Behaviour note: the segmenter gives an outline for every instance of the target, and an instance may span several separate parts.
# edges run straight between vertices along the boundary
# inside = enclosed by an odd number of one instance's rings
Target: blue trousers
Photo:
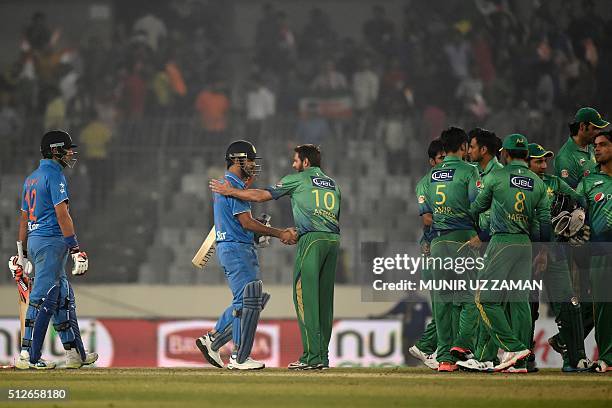
[[[221,265],[223,267],[225,276],[233,296],[232,303],[222,314],[218,320],[215,329],[218,333],[224,331],[228,325],[232,324],[232,339],[235,345],[239,345],[241,336],[240,319],[235,316],[239,316],[243,306],[243,291],[247,283],[260,279],[260,273],[257,253],[253,244],[238,243],[232,242],[223,242],[217,244],[216,254]]]
[[[30,302],[39,302],[47,293],[52,286],[56,285],[60,289],[60,298],[66,298],[68,295],[68,282],[65,270],[65,266],[68,258],[68,247],[61,237],[39,237],[35,236],[28,239],[28,249],[30,260],[34,264],[35,270],[35,276],[34,283],[30,297]]]
[[[26,315],[26,328],[21,348],[30,352],[30,361],[34,363],[40,358],[43,344],[49,322],[52,318],[56,329],[65,348],[68,349],[76,346],[82,357],[84,354],[74,308],[74,298],[66,274],[65,267],[68,258],[69,250],[62,237],[41,237],[36,236],[28,238],[28,247],[30,258],[35,268],[35,278]]]

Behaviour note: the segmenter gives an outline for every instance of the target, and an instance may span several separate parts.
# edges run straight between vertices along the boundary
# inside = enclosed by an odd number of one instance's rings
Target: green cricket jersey
[[[425,212],[432,213],[433,221],[433,227],[436,232],[441,231],[468,230],[474,229],[474,224],[469,212],[470,204],[479,193],[480,181],[476,167],[456,157],[446,156],[443,162],[431,169],[427,177],[427,187],[425,193],[425,204],[427,208]]]
[[[277,184],[266,189],[275,200],[286,195],[290,195],[293,215],[299,236],[309,232],[317,232],[340,233],[339,224],[341,196],[339,188],[334,180],[325,175],[319,167],[309,167],[303,171],[283,177]]]
[[[493,170],[503,168],[503,165],[498,161],[496,157],[493,157],[489,162],[484,170],[481,169],[480,165],[478,165],[479,171],[483,186],[486,184],[490,174]],[[481,240],[491,234],[490,229],[490,209],[480,214],[478,224],[480,230],[484,232],[485,235],[481,234]]]
[[[570,187],[576,188],[581,179],[592,172],[597,166],[594,155],[594,149],[593,145],[589,145],[584,148],[579,147],[570,136],[567,141],[559,151],[554,160],[555,174],[565,180]]]
[[[583,178],[578,186],[577,191],[581,198],[581,203],[587,210],[587,214],[591,231],[591,241],[606,242],[612,242],[612,177],[606,174],[601,172],[599,168],[595,168],[591,174]]]
[[[579,202],[580,198],[580,195],[562,179],[557,176],[548,174],[544,174],[541,178],[544,182],[546,186],[547,190],[547,196],[551,205],[553,201],[556,194],[560,194],[568,196],[575,202]]]
[[[426,202],[426,198],[428,183],[430,175],[428,173],[422,177],[417,184],[415,188],[415,191],[417,199],[417,203],[420,216],[426,213],[431,212]]]
[[[539,237],[532,237],[536,240],[548,241],[550,237],[550,227],[551,221],[549,203],[544,182],[534,173],[527,168],[527,164],[523,161],[513,161],[504,168],[493,170],[488,176],[483,190],[472,204],[470,210],[474,218],[491,207],[491,235],[498,233],[525,234],[531,235],[531,229],[536,217],[541,227]]]
[[[503,168],[504,166],[500,163],[496,157],[493,157],[487,164],[486,168],[483,170],[480,165],[481,164],[478,164],[479,174],[481,178],[482,179],[492,171],[496,169]]]

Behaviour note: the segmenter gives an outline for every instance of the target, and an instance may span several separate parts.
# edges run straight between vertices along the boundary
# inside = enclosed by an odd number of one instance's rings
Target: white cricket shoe
[[[86,352],[86,357],[83,361],[80,354],[76,348],[69,349],[71,350],[66,350],[65,355],[66,361],[65,368],[70,369],[76,369],[80,368],[84,365],[89,365],[94,363],[99,357],[97,353],[93,352]]]
[[[196,345],[202,353],[207,361],[212,365],[218,368],[224,368],[224,363],[222,359],[219,351],[213,351],[212,344],[213,340],[208,332],[196,340]]]
[[[475,359],[469,359],[465,361],[457,361],[457,365],[462,369],[467,371],[480,372],[493,372],[495,367],[494,363],[491,361],[487,361],[481,362]]]
[[[501,371],[515,365],[518,361],[528,357],[532,352],[528,349],[515,352],[505,352],[502,359],[501,363],[495,367],[495,371]]]
[[[20,353],[19,359],[15,365],[16,368],[22,370],[28,369],[45,370],[54,369],[56,366],[55,362],[47,361],[41,358],[35,363],[31,363],[29,352],[23,349]]]
[[[29,352],[26,350],[21,350],[20,354],[19,355],[19,359],[16,361],[15,366],[18,369],[22,370],[26,370],[30,368],[30,363],[29,358],[30,360]]]
[[[229,364],[227,366],[228,369],[233,370],[257,370],[265,368],[265,364],[261,362],[254,360],[249,357],[242,363],[237,362],[233,354],[230,358]]]
[[[72,348],[70,349],[65,351],[65,368],[70,369],[76,369],[80,368],[83,364],[83,362],[79,353],[77,349],[76,348]]]
[[[598,373],[604,373],[610,371],[612,371],[612,367],[608,366],[608,365],[605,361],[601,360],[598,360],[594,365],[594,371]]]
[[[85,352],[86,356],[85,360],[83,361],[83,365],[90,365],[94,363],[98,360],[99,356],[98,353],[94,352],[87,352],[88,351]]]
[[[415,358],[421,361],[425,365],[429,368],[433,370],[437,370],[439,366],[435,353],[431,354],[427,354],[423,352],[415,345],[409,348],[409,353]]]

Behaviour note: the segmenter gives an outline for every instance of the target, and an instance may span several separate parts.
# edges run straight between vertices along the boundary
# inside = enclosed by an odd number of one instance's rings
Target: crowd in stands
[[[169,131],[166,122],[190,122],[189,131],[218,149],[240,136],[258,143],[290,140],[323,144],[365,140],[382,147],[386,174],[418,179],[426,163],[423,146],[449,124],[492,129],[500,136],[519,131],[555,149],[565,137],[564,120],[580,106],[612,106],[612,82],[606,72],[612,58],[612,23],[603,20],[596,6],[605,7],[607,3],[592,0],[528,2],[506,0],[443,1],[407,1],[401,17],[392,18],[384,1],[372,5],[368,19],[354,22],[361,35],[351,37],[336,28],[324,2],[315,2],[303,27],[297,27],[281,2],[262,4],[251,44],[237,44],[231,8],[215,2],[155,2],[127,19],[117,9],[111,37],[66,38],[44,13],[36,12],[23,30],[18,56],[0,75],[0,173],[17,172],[9,159],[19,151],[37,155],[32,147],[45,129],[67,128],[79,143],[89,182],[82,183],[92,207],[101,202],[102,215],[119,174],[115,161],[126,159],[116,151],[131,143],[154,149],[160,146],[159,133],[166,129],[164,154],[172,155],[172,148],[185,135],[184,127]],[[282,126],[269,126],[274,120],[283,122]],[[235,60],[246,62],[236,67]]]

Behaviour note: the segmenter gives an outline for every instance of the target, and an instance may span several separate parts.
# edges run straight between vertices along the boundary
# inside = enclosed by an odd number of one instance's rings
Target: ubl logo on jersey
[[[335,184],[332,179],[317,177],[311,177],[313,185],[322,188],[331,190],[335,190]]]
[[[437,170],[432,172],[431,177],[431,181],[433,182],[437,182],[452,181],[454,176],[455,170],[456,169],[440,169],[442,170]]]
[[[519,188],[520,189],[532,191],[534,186],[534,180],[528,177],[520,176],[512,176],[510,180],[511,187]]]

